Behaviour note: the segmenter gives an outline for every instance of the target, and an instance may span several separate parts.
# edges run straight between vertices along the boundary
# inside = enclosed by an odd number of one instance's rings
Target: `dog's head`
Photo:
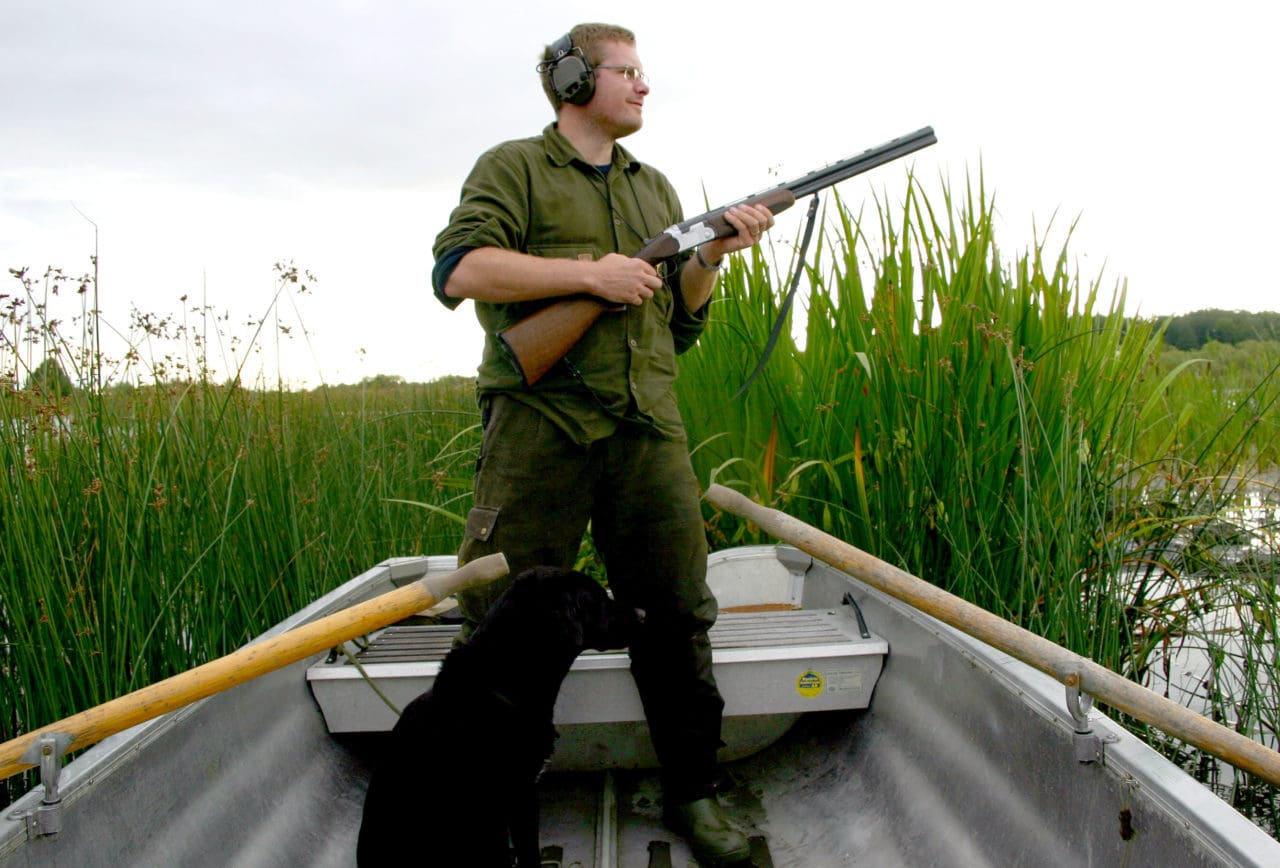
[[[629,645],[643,618],[642,613],[614,600],[597,581],[578,571],[556,567],[539,566],[521,573],[494,608],[519,611],[540,620],[539,633],[545,637],[555,632],[578,651],[588,648],[599,650],[621,649]]]
[[[576,620],[582,627],[581,646],[601,651],[628,647],[643,621],[644,612],[617,601],[592,578],[579,574],[589,584],[582,584],[580,591],[570,593],[567,603],[571,609],[576,609],[578,616]]]

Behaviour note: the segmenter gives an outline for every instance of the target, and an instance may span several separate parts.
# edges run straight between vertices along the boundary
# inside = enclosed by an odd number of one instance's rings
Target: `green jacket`
[[[482,155],[464,184],[460,203],[435,241],[433,252],[437,262],[475,248],[496,247],[540,256],[597,259],[610,252],[633,255],[646,241],[683,217],[678,199],[668,180],[617,144],[608,174],[585,162],[553,123],[539,136],[501,144]],[[677,287],[672,289],[684,260],[661,262],[664,286],[645,304],[601,317],[569,354],[533,387],[527,387],[502,347],[497,333],[549,302],[499,304],[475,302],[476,314],[487,335],[478,380],[479,398],[502,392],[537,409],[582,446],[610,435],[623,419],[648,424],[667,439],[683,439],[684,433],[673,389],[677,371],[675,356],[694,345],[706,323],[706,306],[696,314],[686,310]],[[443,278],[437,268],[435,292],[451,310],[461,301],[443,295]]]

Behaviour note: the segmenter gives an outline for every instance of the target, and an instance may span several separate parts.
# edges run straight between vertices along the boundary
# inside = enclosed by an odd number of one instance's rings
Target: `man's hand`
[[[653,297],[655,291],[662,286],[662,281],[654,267],[643,260],[616,253],[609,253],[592,264],[592,293],[600,298],[611,303],[637,306]]]
[[[725,220],[738,230],[736,235],[709,241],[701,245],[696,256],[689,259],[681,273],[680,286],[687,310],[697,312],[709,299],[715,284],[716,269],[727,254],[754,246],[774,223],[774,216],[766,207],[759,205],[736,205],[725,212]]]
[[[700,246],[703,259],[710,265],[717,265],[725,255],[754,246],[774,224],[774,215],[763,205],[735,205],[724,213],[727,222],[738,230],[736,235],[710,241]]]

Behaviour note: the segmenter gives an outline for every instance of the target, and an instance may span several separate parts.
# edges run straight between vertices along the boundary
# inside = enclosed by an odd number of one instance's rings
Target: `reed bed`
[[[682,360],[681,398],[699,477],[739,488],[983,607],[1143,683],[1153,684],[1176,655],[1198,654],[1194,677],[1159,687],[1256,737],[1269,738],[1276,728],[1274,588],[1276,584],[1276,522],[1247,530],[1257,558],[1245,567],[1226,560],[1246,531],[1242,500],[1261,462],[1274,462],[1280,357],[1221,377],[1212,390],[1204,387],[1205,363],[1187,357],[1162,365],[1161,325],[1123,317],[1123,286],[1106,293],[1100,279],[1086,281],[1073,271],[1067,247],[1051,250],[1041,243],[1006,260],[993,234],[993,206],[979,183],[957,194],[945,184],[936,205],[911,178],[899,205],[880,203],[870,224],[836,201],[807,269],[808,297],[794,334],[785,333],[760,376],[734,397],[758,361],[781,303],[775,288],[795,266],[784,244],[730,266],[705,339]],[[1225,772],[1218,789],[1239,805],[1252,799],[1275,805],[1275,792]],[[754,540],[752,528],[717,514],[710,524],[719,544]]]
[[[383,377],[361,385],[292,392],[282,387],[192,380],[131,385],[124,381],[62,395],[26,390],[1,395],[0,550],[0,741],[227,653],[318,596],[389,556],[452,551],[460,538],[458,500],[469,498],[479,421],[470,384],[460,379],[414,386]],[[14,797],[30,783],[14,778],[0,797]],[[54,345],[64,360],[75,358],[68,347]]]

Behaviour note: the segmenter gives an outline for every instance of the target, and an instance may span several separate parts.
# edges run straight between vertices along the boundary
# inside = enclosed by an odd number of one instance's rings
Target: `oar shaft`
[[[41,728],[0,745],[0,781],[33,766],[21,759],[29,746],[43,733],[61,733],[71,736],[70,750],[80,750],[120,731],[328,649],[363,634],[379,629],[427,608],[456,591],[499,578],[509,572],[504,556],[499,553],[478,558],[446,576],[428,577],[365,602],[240,649],[228,655]]]
[[[1206,718],[1098,664],[953,595],[781,511],[767,508],[726,487],[714,483],[707,491],[707,499],[720,508],[751,521],[770,534],[961,631],[971,635],[1070,686],[1077,687],[1118,710],[1151,725],[1272,784],[1280,785],[1280,754],[1254,740]]]

